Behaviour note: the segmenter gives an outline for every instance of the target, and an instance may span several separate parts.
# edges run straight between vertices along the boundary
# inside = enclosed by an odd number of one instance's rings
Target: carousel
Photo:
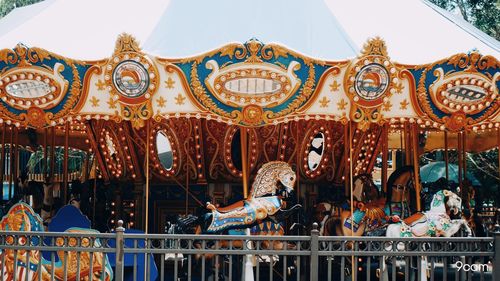
[[[114,232],[120,219],[126,229],[144,233],[189,232],[196,223],[198,233],[217,234],[241,230],[260,235],[303,234],[317,221],[321,235],[410,237],[419,236],[452,236],[463,226],[468,236],[474,214],[463,215],[458,212],[466,207],[473,213],[474,185],[481,184],[468,175],[467,154],[495,149],[500,147],[500,64],[498,57],[482,54],[475,50],[423,64],[406,64],[392,60],[383,37],[369,38],[354,58],[331,61],[307,56],[279,44],[262,42],[254,38],[242,43],[230,43],[196,56],[176,58],[159,57],[144,51],[132,34],[119,34],[111,56],[93,61],[65,57],[42,48],[20,44],[0,51],[0,171],[2,210],[1,231],[75,231],[70,227],[79,227],[83,231]],[[421,170],[428,179],[433,168],[421,168],[422,154],[441,149],[443,174],[431,188],[421,182]],[[89,222],[81,224],[61,221],[57,214],[70,204]],[[429,214],[445,205],[459,218],[435,222]],[[494,204],[478,212],[492,227],[497,216]],[[93,269],[106,272],[105,277],[112,280],[113,270],[97,263]],[[458,188],[450,189],[448,181],[455,181]],[[417,224],[426,219],[431,223],[422,227]],[[456,165],[449,164],[452,150]],[[4,272],[17,272],[6,265]],[[291,229],[294,223],[302,225]]]

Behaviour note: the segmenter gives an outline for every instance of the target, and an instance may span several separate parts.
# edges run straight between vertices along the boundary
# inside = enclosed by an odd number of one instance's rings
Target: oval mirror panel
[[[50,85],[44,82],[35,80],[22,80],[11,83],[5,87],[6,92],[12,96],[22,98],[36,98],[44,96],[50,93],[51,89]]]
[[[252,95],[265,94],[269,94],[274,93],[280,90],[282,86],[280,82],[270,79],[258,78],[253,77],[249,78],[240,78],[232,80],[227,81],[224,85],[225,89],[234,93]]]
[[[308,156],[308,164],[309,170],[313,171],[317,169],[319,166],[323,157],[324,151],[324,144],[325,138],[323,133],[319,131],[314,137],[310,144]]]
[[[171,145],[169,140],[165,133],[166,132],[160,131],[157,133],[156,140],[156,145],[158,156],[159,159],[162,166],[167,170],[168,170],[172,169],[173,163],[173,155]]]

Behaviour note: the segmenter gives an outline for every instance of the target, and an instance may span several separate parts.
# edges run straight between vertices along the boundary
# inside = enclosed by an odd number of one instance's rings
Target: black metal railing
[[[11,232],[0,232],[1,268],[3,279],[21,280],[89,280],[89,275],[94,280],[302,280],[483,280],[500,280],[500,234],[484,238],[403,238],[367,237],[319,237],[317,229],[313,229],[310,236],[231,236],[209,235],[145,234],[126,234],[120,224],[113,234],[83,233]]]

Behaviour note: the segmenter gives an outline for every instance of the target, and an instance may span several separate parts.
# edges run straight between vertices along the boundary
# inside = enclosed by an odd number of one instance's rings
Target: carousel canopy
[[[165,57],[185,57],[212,50],[230,42],[244,42],[254,37],[266,43],[275,42],[312,57],[334,60],[356,57],[368,38],[378,36],[383,37],[389,47],[389,52],[394,60],[403,63],[428,63],[453,54],[477,49],[484,55],[500,56],[500,43],[475,28],[464,20],[425,1],[414,0],[408,1],[389,0],[381,1],[344,1],[260,0],[251,2],[223,0],[211,1],[187,0],[154,1],[112,0],[107,1],[91,0],[47,0],[38,4],[16,9],[0,21],[0,41],[3,47],[11,47],[21,42],[29,46],[38,46],[67,57],[82,59],[100,59],[111,55],[110,48],[118,35],[123,32],[134,35],[143,46],[144,52]]]
[[[241,181],[241,131],[248,135],[249,171],[256,172],[262,163],[277,160],[288,161],[306,179],[342,182],[351,161],[355,173],[370,172],[379,153],[389,131],[405,135],[404,145],[406,149],[419,146],[418,131],[444,131],[474,134],[478,131],[494,131],[500,127],[499,100],[500,68],[498,43],[448,13],[422,1],[385,1],[374,4],[368,1],[295,1],[149,1],[84,1],[53,0],[17,10],[0,21],[0,43],[0,124],[4,123],[2,137],[27,143],[31,134],[35,148],[50,134],[47,145],[69,143],[84,149],[90,147],[105,178],[143,178],[147,171],[152,171],[154,177],[176,181],[188,177],[194,182],[221,181]],[[143,167],[146,154],[150,156],[150,167]],[[94,61],[83,61],[90,58],[100,58]]]

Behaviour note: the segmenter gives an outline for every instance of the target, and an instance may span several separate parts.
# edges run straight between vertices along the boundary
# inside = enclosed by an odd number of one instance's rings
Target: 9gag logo
[[[488,264],[468,264],[461,262],[463,261],[458,261],[455,264],[456,269],[457,267],[457,271],[463,270],[463,271],[467,272],[471,271],[472,272],[487,272],[488,270]]]

